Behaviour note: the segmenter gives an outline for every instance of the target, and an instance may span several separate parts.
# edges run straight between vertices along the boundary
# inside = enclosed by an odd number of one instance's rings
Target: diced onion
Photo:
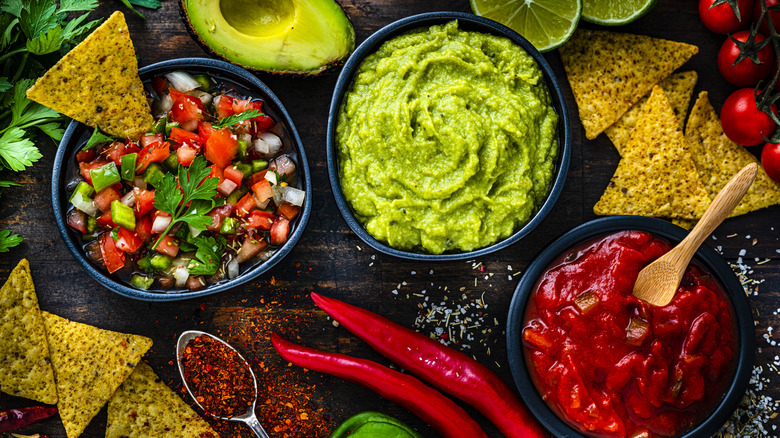
[[[133,207],[135,204],[135,192],[133,191],[129,191],[128,193],[121,198],[120,202],[125,205],[129,207]]]
[[[175,89],[181,92],[188,92],[197,88],[200,87],[200,83],[188,73],[181,71],[176,71],[169,73],[165,74],[164,76],[171,84]]]
[[[269,153],[269,147],[268,143],[264,140],[260,138],[254,140],[252,144],[254,148],[257,152],[261,154],[268,155]]]
[[[252,145],[253,140],[252,139],[252,135],[248,133],[243,133],[240,138],[246,142],[248,146],[249,145]]]
[[[236,258],[234,258],[226,265],[228,276],[231,280],[237,277],[239,273],[239,264]]]
[[[276,177],[276,173],[271,171],[265,173],[264,179],[268,180],[271,184],[273,186],[277,185],[278,182]]]
[[[274,170],[281,175],[283,174],[290,175],[295,171],[295,163],[290,157],[286,155],[282,155],[273,160],[269,165],[269,169]]]
[[[142,190],[146,190],[147,188],[147,184],[145,180],[144,180],[142,176],[138,175],[139,176],[135,176],[133,183],[134,186]]]
[[[189,229],[192,237],[196,237],[202,233],[202,230],[195,228],[191,225],[188,224]]]
[[[75,192],[70,202],[74,205],[74,207],[92,217],[96,217],[99,213],[99,209],[92,200],[83,196],[81,192]]]
[[[196,90],[190,93],[190,94],[197,98],[201,101],[204,106],[210,104],[213,98],[211,94],[204,91],[198,90]]]
[[[171,94],[165,94],[160,98],[159,103],[159,108],[162,113],[163,114],[167,113],[171,109],[173,105],[173,101],[170,95]]]
[[[269,198],[263,201],[262,202],[258,200],[257,196],[253,195],[253,197],[256,203],[257,208],[261,209],[261,210],[266,208],[270,202],[271,198]]]
[[[273,198],[276,205],[282,204],[283,200],[283,193],[287,186],[273,185],[272,188],[273,194]]]
[[[288,202],[293,205],[298,206],[302,206],[305,199],[305,191],[292,187],[287,186],[283,191],[282,200]]]
[[[276,135],[270,132],[263,132],[258,135],[258,140],[262,140],[267,146],[267,152],[257,151],[266,154],[275,154],[279,152],[282,148],[282,142],[280,138]]]
[[[152,233],[161,233],[166,231],[172,220],[172,217],[167,215],[159,215],[155,217],[152,227]]]
[[[173,270],[173,276],[175,280],[176,287],[180,288],[185,286],[189,277],[189,269],[186,268],[186,266],[180,266]]]
[[[225,179],[223,182],[218,185],[218,190],[222,195],[227,196],[235,190],[238,186],[235,182],[229,179]]]

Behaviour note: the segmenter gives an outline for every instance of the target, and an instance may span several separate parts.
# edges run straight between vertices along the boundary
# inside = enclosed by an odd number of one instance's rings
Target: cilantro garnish
[[[196,259],[191,260],[188,266],[190,275],[202,275],[211,276],[215,274],[219,268],[221,260],[221,254],[224,249],[227,240],[223,236],[213,237],[199,236],[194,239],[194,244],[198,247],[195,255]]]
[[[209,177],[210,169],[206,167],[207,161],[201,156],[197,156],[189,167],[178,165],[178,179],[170,173],[166,174],[155,194],[154,206],[158,209],[171,215],[172,219],[170,225],[160,236],[151,249],[155,249],[162,239],[176,223],[183,222],[198,230],[205,230],[207,225],[212,224],[212,217],[205,215],[215,207],[221,204],[222,198],[216,199],[217,189],[219,178]]]
[[[87,150],[99,144],[108,142],[113,141],[118,139],[118,137],[111,136],[103,133],[100,129],[96,127],[93,132],[91,136],[81,150]]]
[[[231,115],[226,117],[222,119],[217,123],[211,126],[215,129],[220,129],[224,127],[231,126],[235,124],[264,114],[256,109],[252,109],[240,113]]]
[[[11,230],[0,230],[0,253],[7,252],[11,248],[16,246],[22,242],[23,238],[15,234],[11,234]]]

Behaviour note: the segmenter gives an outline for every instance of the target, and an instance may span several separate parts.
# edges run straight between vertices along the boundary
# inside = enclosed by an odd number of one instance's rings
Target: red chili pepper
[[[57,413],[57,407],[41,406],[28,407],[16,409],[12,409],[0,412],[0,432],[8,432],[34,423],[50,417]]]
[[[478,424],[460,407],[448,398],[414,377],[391,369],[369,360],[355,358],[342,354],[325,352],[295,344],[283,339],[274,332],[271,337],[274,348],[282,358],[300,367],[329,374],[367,387],[387,399],[397,403],[409,410],[434,428],[445,438],[478,438],[487,436]]]
[[[485,366],[468,356],[414,331],[364,309],[311,292],[311,297],[318,306],[348,330],[366,342],[376,351],[431,385],[473,406],[498,427],[503,434],[510,438],[549,437],[547,433],[503,380]]]

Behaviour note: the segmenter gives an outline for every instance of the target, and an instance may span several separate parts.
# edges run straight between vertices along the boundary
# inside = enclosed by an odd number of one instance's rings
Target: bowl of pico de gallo
[[[222,61],[202,58],[184,58],[160,62],[138,69],[155,119],[152,129],[137,141],[109,137],[76,121],[70,123],[57,150],[52,177],[52,199],[56,222],[65,244],[87,273],[108,289],[127,297],[149,301],[173,301],[207,295],[240,286],[269,270],[288,254],[300,238],[309,219],[312,202],[310,172],[302,143],[291,118],[280,101],[264,83],[243,69]]]

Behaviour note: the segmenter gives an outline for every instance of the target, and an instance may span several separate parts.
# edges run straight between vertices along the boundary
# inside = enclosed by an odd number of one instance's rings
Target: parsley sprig
[[[188,265],[190,275],[202,275],[211,276],[215,275],[219,268],[221,261],[221,255],[226,244],[226,239],[222,236],[217,236],[217,238],[204,236],[200,235],[194,239],[194,243],[197,247],[195,258]]]
[[[210,171],[204,158],[198,155],[189,167],[178,166],[178,179],[172,173],[167,173],[155,194],[154,206],[158,209],[171,215],[172,219],[170,224],[157,240],[151,249],[155,249],[176,223],[183,222],[199,230],[205,230],[207,225],[212,224],[212,217],[205,215],[214,208],[222,203],[222,198],[216,198],[219,178],[209,177]]]
[[[219,122],[211,126],[215,129],[222,129],[220,128],[231,126],[240,122],[262,115],[263,113],[256,109],[252,109],[240,113],[231,115],[219,120]]]

